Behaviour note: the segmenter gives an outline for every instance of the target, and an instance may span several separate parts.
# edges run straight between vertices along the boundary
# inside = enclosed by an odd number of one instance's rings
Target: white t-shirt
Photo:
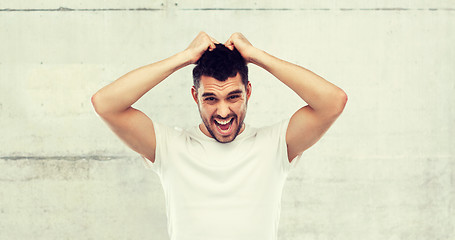
[[[185,130],[167,127],[160,124],[154,123],[154,127],[157,141],[155,159],[154,163],[144,158],[146,165],[159,175],[165,195],[168,224],[168,230],[171,240],[276,240],[280,215],[282,191],[288,172],[296,165],[300,156],[296,158],[290,163],[287,156],[287,146],[285,141],[286,131],[289,119],[268,127],[257,129],[247,125],[242,133],[238,135],[234,141],[229,143],[220,143],[202,133],[198,126]]]

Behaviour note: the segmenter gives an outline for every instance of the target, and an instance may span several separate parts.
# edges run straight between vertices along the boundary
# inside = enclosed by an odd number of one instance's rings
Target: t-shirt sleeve
[[[154,162],[151,161],[145,157],[141,155],[140,155],[144,161],[144,167],[152,170],[158,174],[160,174],[161,170],[162,161],[161,156],[163,151],[162,146],[166,146],[167,132],[166,126],[154,122],[153,125],[155,133],[156,142],[155,153],[155,157]]]
[[[279,151],[282,153],[283,157],[281,158],[283,170],[286,172],[288,172],[293,169],[297,165],[300,160],[301,156],[302,158],[302,153],[298,154],[290,163],[288,156],[286,138],[286,134],[290,118],[289,118],[282,121],[278,124],[277,123],[279,142]]]

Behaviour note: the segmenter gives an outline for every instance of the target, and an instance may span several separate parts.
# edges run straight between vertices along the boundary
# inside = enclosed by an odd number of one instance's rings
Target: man
[[[170,240],[268,240],[277,239],[282,189],[288,173],[303,152],[317,142],[342,112],[347,100],[346,94],[339,88],[308,70],[277,58],[254,47],[241,33],[234,33],[223,45],[202,31],[184,51],[166,59],[134,70],[98,91],[91,99],[95,110],[117,135],[130,147],[141,155],[147,163],[160,177],[165,194]],[[145,114],[131,107],[139,98],[178,69],[194,63],[192,96],[198,106],[202,121],[200,125],[187,130],[177,130],[152,121]],[[272,126],[258,129],[243,123],[252,86],[248,80],[247,63],[253,63],[268,71],[294,91],[308,104],[297,111],[288,119]]]

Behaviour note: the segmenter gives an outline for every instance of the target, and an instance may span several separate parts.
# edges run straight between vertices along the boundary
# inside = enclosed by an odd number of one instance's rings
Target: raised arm
[[[142,112],[130,106],[133,104],[146,93],[174,72],[183,67],[196,62],[207,49],[214,49],[216,41],[205,33],[200,32],[187,49],[161,61],[138,68],[126,74],[110,84],[104,87],[94,94],[91,99],[93,105],[96,112],[121,139],[132,149],[153,162],[154,162],[156,141],[152,120]]]
[[[288,156],[290,161],[317,142],[333,123],[342,112],[347,101],[347,95],[343,90],[312,72],[302,67],[277,58],[251,45],[245,37],[239,33],[234,33],[225,44],[229,49],[237,48],[242,55],[247,61],[255,64],[263,68],[269,72],[299,95],[308,105],[303,107],[293,114],[289,123],[286,135],[286,141],[288,148]]]

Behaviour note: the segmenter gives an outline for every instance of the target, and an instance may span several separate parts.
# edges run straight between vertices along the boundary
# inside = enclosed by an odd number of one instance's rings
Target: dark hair
[[[244,59],[241,55],[237,49],[231,50],[226,47],[222,44],[215,44],[216,48],[211,51],[206,51],[196,63],[197,64],[193,71],[193,84],[196,89],[198,89],[200,84],[200,79],[202,75],[212,77],[220,81],[224,81],[231,77],[235,77],[239,73],[241,77],[243,83],[246,87],[248,83],[248,68]]]

